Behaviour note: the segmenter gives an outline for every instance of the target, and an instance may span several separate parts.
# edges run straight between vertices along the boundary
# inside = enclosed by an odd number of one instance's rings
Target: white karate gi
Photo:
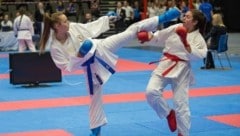
[[[14,28],[14,34],[18,36],[17,37],[19,44],[19,52],[22,52],[26,50],[26,43],[30,51],[35,52],[36,50],[34,43],[33,45],[32,36],[34,35],[34,31],[33,24],[29,17],[25,15],[19,16],[14,20],[13,30]]]
[[[173,95],[174,109],[176,112],[177,126],[178,132],[185,136],[189,136],[190,122],[190,117],[189,102],[188,93],[190,84],[193,80],[193,76],[191,70],[190,60],[198,58],[200,59],[205,57],[207,52],[207,46],[204,39],[199,32],[199,29],[187,34],[187,40],[191,47],[192,52],[190,54],[185,48],[179,37],[175,32],[176,27],[183,24],[176,24],[160,31],[154,32],[154,38],[149,42],[153,45],[160,46],[164,46],[163,53],[167,53],[176,56],[185,61],[180,61],[176,62],[169,59],[165,56],[163,56],[157,67],[153,72],[149,82],[146,90],[146,94],[147,100],[151,107],[155,110],[157,114],[160,118],[167,117],[169,114],[171,109],[167,103],[167,102],[163,97],[163,92],[165,87],[169,84],[171,84]],[[167,71],[165,70],[169,70],[166,75],[162,74]],[[171,71],[169,68],[174,65],[175,65]]]
[[[158,25],[158,17],[154,17],[135,24],[129,27],[128,29],[121,33],[114,35],[102,40],[92,39],[93,43],[93,46],[89,52],[82,58],[76,57],[81,44],[79,43],[81,42],[78,38],[82,40],[88,37],[94,37],[110,28],[107,20],[103,18],[95,22],[96,23],[80,24],[70,25],[69,36],[68,40],[62,46],[56,39],[52,39],[50,51],[53,59],[57,66],[62,69],[69,71],[73,71],[82,67],[81,65],[96,53],[96,56],[100,58],[105,61],[108,65],[114,69],[117,62],[118,56],[114,54],[115,51],[125,45],[131,40],[135,38],[138,31],[142,29],[151,31],[156,29]],[[90,128],[93,129],[106,124],[107,120],[103,109],[102,96],[102,86],[97,79],[96,74],[100,77],[103,83],[104,83],[109,79],[112,74],[95,59],[94,63],[91,66],[93,82],[94,94],[90,96],[91,98],[89,117],[90,117]],[[86,67],[83,68],[86,76]]]

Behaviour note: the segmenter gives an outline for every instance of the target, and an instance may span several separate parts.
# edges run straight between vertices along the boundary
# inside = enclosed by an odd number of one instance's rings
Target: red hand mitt
[[[146,31],[141,31],[137,33],[137,37],[140,42],[143,43],[150,40],[149,37],[148,32]]]

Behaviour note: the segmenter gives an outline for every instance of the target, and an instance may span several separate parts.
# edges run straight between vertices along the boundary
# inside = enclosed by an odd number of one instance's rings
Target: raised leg
[[[146,19],[137,23],[132,24],[131,26],[124,31],[118,34],[110,36],[105,39],[103,39],[101,43],[101,47],[104,47],[108,49],[109,51],[114,52],[115,52],[120,48],[124,46],[129,42],[137,37],[137,32],[142,31],[140,30],[152,31],[156,30],[158,26],[158,18],[157,16],[152,18]]]

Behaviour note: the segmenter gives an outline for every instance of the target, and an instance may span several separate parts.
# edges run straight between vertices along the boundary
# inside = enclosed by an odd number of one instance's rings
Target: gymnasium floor
[[[63,75],[63,82],[59,83],[49,83],[39,87],[26,88],[20,85],[13,85],[9,84],[8,55],[7,51],[0,53],[0,136],[89,136],[90,132],[88,118],[88,95],[86,91],[84,78],[81,71]],[[103,127],[102,136],[175,136],[176,133],[170,133],[165,119],[160,120],[145,100],[144,92],[152,71],[157,65],[147,65],[148,62],[159,59],[161,53],[154,51],[137,49],[135,48],[123,48],[117,53],[120,57],[116,74],[112,76],[108,83],[104,87],[104,95],[105,109],[108,119],[109,124]],[[192,62],[192,66],[196,81],[196,84],[191,87],[190,94],[190,103],[192,124],[190,134],[192,136],[240,136],[240,56],[236,55],[230,55],[231,62],[233,67],[232,69],[200,70],[202,64],[202,60]],[[170,87],[167,87],[164,95],[168,99],[170,104],[172,104]],[[227,65],[227,61],[223,58],[224,65]],[[219,62],[215,61],[216,65],[219,66]]]

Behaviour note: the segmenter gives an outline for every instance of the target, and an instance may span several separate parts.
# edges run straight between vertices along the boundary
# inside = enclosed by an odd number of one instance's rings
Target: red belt
[[[184,60],[175,55],[174,55],[167,53],[162,54],[167,58],[159,60],[162,61],[164,61],[170,59],[170,60],[175,62],[172,66],[166,69],[162,74],[162,76],[166,76],[178,63],[180,61],[187,61],[185,60]],[[148,64],[152,64],[158,62],[160,61],[155,61],[153,61],[155,62],[151,62]]]

